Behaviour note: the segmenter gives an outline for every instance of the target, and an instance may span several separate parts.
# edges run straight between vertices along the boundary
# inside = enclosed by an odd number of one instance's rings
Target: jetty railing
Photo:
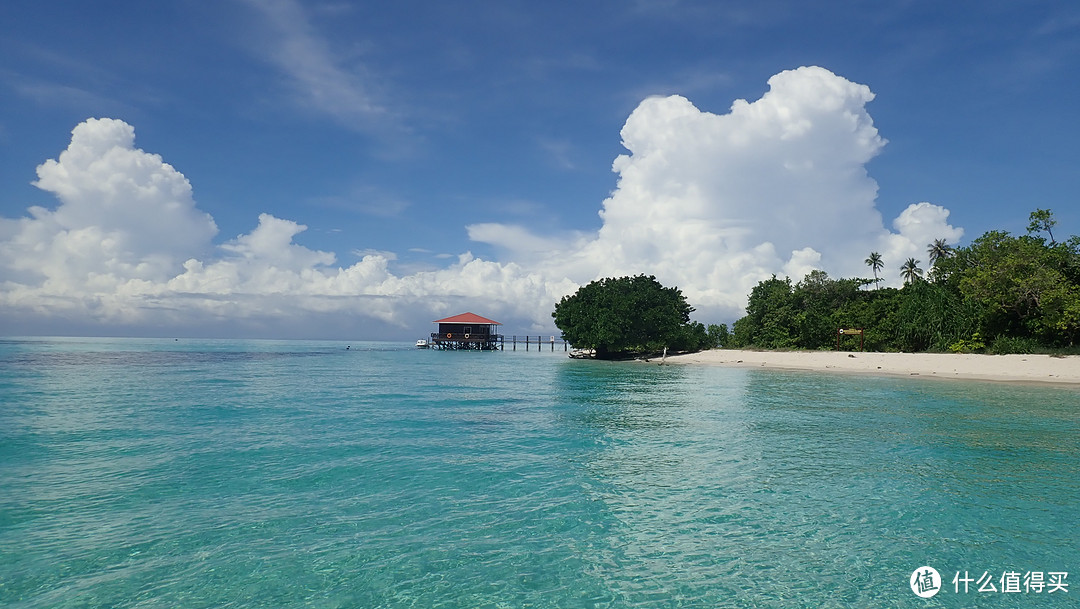
[[[487,350],[505,350],[508,342],[511,350],[516,351],[519,345],[527,351],[534,350],[539,351],[546,347],[554,353],[556,345],[561,345],[564,351],[569,351],[569,343],[561,336],[525,335],[525,336],[494,334],[477,334],[449,332],[447,333],[431,333],[430,345],[436,348],[455,350],[464,349]]]
[[[555,349],[556,344],[561,344],[564,351],[568,351],[568,342],[562,337],[557,337],[549,335],[546,339],[544,336],[533,336],[528,335],[520,337],[526,351],[530,350],[530,345],[534,345],[539,352],[545,346],[549,346],[552,353]],[[511,342],[512,350],[516,351],[519,341],[519,337],[515,335],[511,335]],[[502,347],[505,351],[505,340]]]

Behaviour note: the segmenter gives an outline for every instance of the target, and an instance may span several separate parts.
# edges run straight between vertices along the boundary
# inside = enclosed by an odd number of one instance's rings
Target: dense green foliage
[[[632,277],[608,278],[592,282],[556,304],[552,317],[566,340],[578,348],[595,349],[598,358],[624,357],[631,354],[659,352],[666,348],[676,351],[692,351],[715,345],[726,335],[726,326],[722,333],[717,325],[707,328],[699,322],[691,322],[689,316],[693,310],[678,288],[665,288],[652,276],[639,275]]]
[[[831,279],[823,271],[815,271],[793,286],[790,279],[773,277],[760,283],[751,291],[745,316],[733,324],[730,346],[743,347],[818,349],[835,348],[838,328],[864,328],[866,349],[885,351],[986,351],[997,353],[1045,351],[1075,348],[1080,340],[1080,238],[1073,237],[1063,242],[1055,241],[1051,229],[1057,224],[1049,210],[1032,212],[1027,235],[1015,236],[999,231],[988,232],[966,247],[952,248],[939,239],[927,246],[931,266],[926,280],[917,260],[911,257],[898,268],[905,281],[904,288],[863,289],[877,281],[870,279]],[[881,256],[875,252],[864,262],[877,273],[882,267]],[[845,337],[841,347],[858,347],[851,337]]]

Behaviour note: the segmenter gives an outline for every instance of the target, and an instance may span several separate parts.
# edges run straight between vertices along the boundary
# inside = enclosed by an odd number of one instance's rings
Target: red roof
[[[470,312],[469,312],[442,319],[436,320],[432,323],[451,323],[474,324],[478,324],[503,325],[498,322],[485,318]]]

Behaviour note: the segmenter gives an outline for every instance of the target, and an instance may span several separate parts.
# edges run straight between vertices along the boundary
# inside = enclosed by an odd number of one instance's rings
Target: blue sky
[[[960,245],[993,228],[1022,233],[1034,208],[1053,208],[1063,235],[1078,232],[1080,6],[1066,2],[688,2],[318,2],[304,0],[41,2],[7,0],[0,16],[0,334],[106,334],[407,339],[427,333],[432,319],[469,310],[504,322],[506,333],[550,333],[553,302],[598,277],[645,272],[682,289],[705,324],[737,319],[750,286],[774,273],[799,278],[812,267],[837,275],[870,274],[861,261],[872,248],[886,254],[886,274],[938,236]]]

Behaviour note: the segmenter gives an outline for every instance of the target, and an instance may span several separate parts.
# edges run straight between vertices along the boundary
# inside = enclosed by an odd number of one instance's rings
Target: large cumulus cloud
[[[384,326],[412,329],[436,316],[474,308],[524,331],[548,330],[553,303],[582,284],[598,277],[645,272],[681,289],[709,321],[737,317],[753,284],[775,273],[799,278],[816,267],[837,275],[868,275],[862,261],[871,250],[881,251],[888,265],[924,253],[926,244],[938,237],[956,243],[963,231],[948,224],[948,210],[928,203],[911,204],[887,229],[875,205],[877,186],[864,167],[885,145],[865,107],[874,98],[869,88],[812,66],[772,76],[767,94],[752,102],[737,100],[726,114],[707,113],[680,96],[645,99],[627,120],[620,135],[628,153],[615,158],[616,187],[598,210],[604,224],[595,234],[570,233],[569,247],[552,248],[550,241],[521,227],[479,222],[469,227],[470,238],[496,245],[509,256],[503,261],[477,259],[466,252],[445,269],[402,275],[392,272],[392,254],[370,254],[351,266],[341,266],[334,253],[309,249],[293,241],[306,227],[298,221],[261,214],[251,232],[214,245],[217,229],[212,218],[196,207],[188,180],[158,156],[134,147],[134,128],[120,120],[90,119],[75,128],[69,148],[39,167],[36,185],[58,197],[56,209],[30,208],[26,218],[0,220],[0,309],[12,319],[81,320],[86,325],[153,323],[172,327],[257,319],[296,325],[300,319],[366,319]]]
[[[664,283],[679,285],[692,302],[722,316],[737,316],[752,285],[774,273],[799,279],[815,267],[836,275],[861,276],[869,274],[862,262],[870,251],[880,251],[890,264],[925,252],[926,243],[938,237],[956,243],[963,231],[947,224],[948,210],[928,203],[913,204],[892,223],[896,231],[888,231],[876,206],[877,186],[865,166],[885,145],[865,107],[875,97],[868,87],[848,81],[820,67],[805,67],[772,76],[768,92],[755,102],[736,100],[727,114],[703,112],[682,96],[646,98],[630,116],[620,134],[628,153],[613,161],[618,185],[599,212],[604,224],[595,238],[581,245],[574,256],[544,261],[580,281],[605,276],[644,272],[656,274]],[[499,227],[488,224],[483,232],[489,242],[499,242]],[[506,233],[521,232],[518,227],[502,227]]]
[[[61,205],[51,211],[38,207],[29,208],[30,218],[5,223],[6,232],[13,236],[0,244],[11,267],[31,275],[67,282],[81,282],[91,276],[159,280],[166,279],[177,258],[205,251],[218,230],[211,217],[195,208],[191,186],[185,177],[158,156],[134,149],[134,128],[121,121],[109,119],[90,119],[74,129],[69,147],[55,160],[48,160],[37,168],[37,187],[55,194]]]
[[[110,119],[90,119],[73,129],[70,146],[55,159],[38,166],[36,186],[54,194],[60,202],[54,210],[31,206],[26,217],[13,220],[0,218],[0,305],[45,314],[80,314],[88,311],[105,318],[131,313],[132,303],[126,301],[126,295],[168,280],[186,256],[206,254],[218,229],[210,216],[196,208],[188,180],[158,156],[134,148],[134,129],[124,122]]]

